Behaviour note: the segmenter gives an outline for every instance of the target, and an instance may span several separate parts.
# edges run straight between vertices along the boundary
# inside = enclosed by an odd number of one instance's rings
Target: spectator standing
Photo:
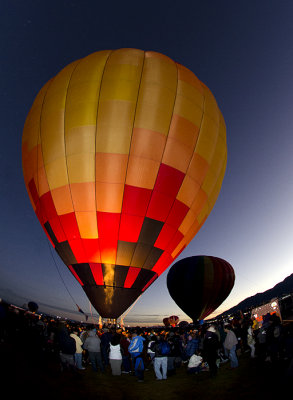
[[[170,376],[175,374],[176,373],[176,369],[175,360],[177,355],[176,350],[175,336],[174,332],[170,332],[167,338],[167,340],[170,346],[170,351],[167,356],[167,376]]]
[[[267,325],[265,324],[263,324],[258,331],[256,338],[257,338],[257,343],[256,341],[257,348],[256,346],[257,351],[257,355],[260,362],[264,362],[267,356],[267,342],[266,337]]]
[[[266,336],[267,340],[267,344],[268,356],[270,357],[270,361],[274,363],[275,364],[279,361],[280,355],[282,351],[283,341],[283,330],[281,322],[280,317],[275,314],[273,314],[270,318],[270,324],[267,330],[267,334]]]
[[[92,329],[91,331],[90,329],[88,336],[85,341],[83,347],[84,349],[88,351],[90,361],[92,366],[92,371],[97,372],[99,367],[102,373],[103,371],[104,373],[104,368],[102,360],[101,351],[101,341],[99,337],[98,337],[96,333],[96,329]]]
[[[189,358],[198,350],[199,346],[199,341],[196,335],[196,333],[193,333],[187,338],[187,342],[185,350],[187,357]]]
[[[110,332],[108,328],[103,328],[103,333],[101,336],[101,351],[103,359],[104,365],[107,366],[109,365],[109,356],[110,342],[112,337],[112,333]]]
[[[115,333],[111,339],[110,343],[109,358],[110,363],[112,372],[112,375],[121,375],[122,356],[120,344],[121,336],[117,333]]]
[[[251,358],[255,358],[255,341],[253,333],[252,325],[248,327],[247,332],[247,343],[251,350],[251,355],[250,353]]]
[[[203,349],[205,361],[208,363],[209,367],[210,375],[212,377],[216,377],[218,368],[216,362],[217,362],[218,354],[218,350],[220,345],[217,333],[216,332],[215,326],[211,325],[212,326],[208,327],[207,331],[204,336],[203,345]]]
[[[168,355],[170,351],[170,346],[168,342],[162,338],[163,337],[158,336],[157,339],[152,348],[153,349],[155,353],[154,362],[154,369],[157,381],[158,380],[163,380],[167,379],[167,371],[168,359]]]
[[[144,347],[144,343],[145,339],[141,336],[142,332],[140,331],[136,331],[132,334],[132,338],[128,348],[131,357],[132,363],[133,369],[134,367],[135,376],[137,376],[138,380],[138,382],[143,382],[144,378],[144,364],[142,355]]]
[[[155,355],[155,353],[152,349],[152,346],[155,342],[155,336],[152,334],[149,339],[147,347],[147,352],[149,359],[150,363],[154,364],[153,363]]]
[[[130,373],[131,371],[130,354],[128,350],[129,344],[130,344],[130,340],[128,336],[124,331],[121,336],[120,345],[121,346],[122,360],[123,369],[122,373]]]
[[[60,359],[62,367],[68,369],[73,370],[76,368],[75,365],[74,355],[76,351],[76,345],[75,340],[71,337],[70,336],[67,328],[65,324],[66,323],[61,322],[57,333],[57,340],[59,348],[60,353]]]
[[[235,368],[238,367],[238,359],[236,353],[236,347],[238,343],[238,340],[230,324],[226,324],[228,325],[225,325],[224,329],[226,333],[226,337],[223,344],[225,349],[227,349],[230,361],[231,365],[230,363],[231,368]]]
[[[79,336],[78,335],[78,329],[74,327],[71,334],[69,335],[75,340],[76,346],[76,351],[74,355],[74,358],[77,369],[82,370],[86,369],[82,366],[82,361],[83,349],[82,347],[83,343]]]

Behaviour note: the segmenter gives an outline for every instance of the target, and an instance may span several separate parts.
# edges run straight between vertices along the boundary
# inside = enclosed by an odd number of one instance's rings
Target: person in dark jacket
[[[61,323],[58,329],[57,334],[57,340],[59,348],[60,354],[59,352],[62,368],[71,369],[75,369],[75,362],[74,357],[76,350],[76,343],[75,341],[70,335],[65,323]]]
[[[109,330],[108,328],[103,328],[103,333],[100,338],[101,340],[101,351],[103,360],[105,367],[109,365],[109,356],[110,342],[112,338],[112,334]]]
[[[122,373],[130,373],[131,371],[130,353],[129,353],[128,349],[130,342],[130,340],[128,336],[124,333],[122,333],[120,343],[121,347],[122,359],[123,370]]]
[[[211,377],[215,377],[217,374],[217,366],[216,362],[218,357],[218,353],[219,345],[220,345],[218,335],[216,334],[216,330],[214,326],[212,324],[207,330],[207,331],[204,337],[203,344],[203,352],[205,361],[208,363],[209,367],[210,375]]]
[[[178,351],[176,347],[176,338],[174,332],[170,332],[167,338],[167,340],[170,346],[170,351],[168,355],[167,356],[167,375],[170,376],[175,374],[176,372],[175,360],[178,353]]]

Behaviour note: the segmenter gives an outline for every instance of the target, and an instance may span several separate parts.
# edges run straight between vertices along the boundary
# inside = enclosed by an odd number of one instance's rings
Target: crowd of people
[[[135,376],[138,382],[143,382],[145,371],[152,369],[156,380],[165,380],[175,374],[177,369],[183,366],[188,374],[197,374],[207,370],[211,377],[216,377],[221,364],[228,363],[231,369],[237,368],[239,364],[239,356],[246,353],[253,359],[260,363],[269,363],[276,367],[281,363],[286,363],[286,368],[288,375],[293,376],[293,324],[282,324],[278,316],[269,314],[264,316],[261,323],[249,317],[234,318],[230,320],[196,325],[189,325],[184,328],[178,327],[162,327],[144,328],[136,327],[124,329],[111,325],[100,326],[59,320],[49,317],[42,316],[1,303],[0,308],[0,340],[2,346],[8,345],[17,346],[24,352],[28,353],[27,361],[41,366],[53,359],[60,371],[68,370],[78,374],[84,370],[89,369],[96,373],[111,373],[112,375],[131,374]]]

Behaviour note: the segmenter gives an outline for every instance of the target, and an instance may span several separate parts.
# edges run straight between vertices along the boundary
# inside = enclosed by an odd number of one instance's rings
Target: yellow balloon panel
[[[64,186],[68,184],[68,177],[67,164],[65,156],[54,160],[49,163],[45,164],[45,169],[48,182],[50,189],[51,190]]]
[[[99,104],[99,109],[97,123],[96,146],[96,152],[127,154],[129,153],[131,137],[132,133],[135,108],[135,104],[132,102],[118,100],[106,101],[105,102],[102,97]]]
[[[123,100],[127,101],[136,102],[140,81],[142,68],[142,64],[137,66],[135,65],[126,65],[124,64],[110,65],[110,60],[106,67],[103,77],[102,91],[101,95],[104,101],[113,100]]]
[[[203,110],[204,106],[204,97],[203,92],[199,90],[189,83],[185,82],[184,80],[180,80],[180,74],[179,76],[177,90],[177,95],[179,95],[184,98],[190,101],[196,106],[202,110]]]
[[[145,59],[143,71],[140,86],[134,127],[139,128],[146,129],[167,135],[169,128],[174,106],[177,86],[177,71],[176,64],[166,57],[160,57],[155,53],[149,53]]]
[[[203,113],[203,112],[202,108],[197,105],[195,105],[193,101],[188,98],[178,95],[176,101],[174,109],[174,113],[186,119],[190,122],[194,124],[195,126],[200,127],[202,119]]]
[[[68,156],[70,155],[87,153],[91,153],[95,154],[96,127],[96,124],[92,125],[88,125],[78,126],[70,129],[70,131],[67,130],[65,134],[66,153]]]
[[[95,182],[95,153],[81,153],[67,156],[66,160],[68,175],[69,183]]]

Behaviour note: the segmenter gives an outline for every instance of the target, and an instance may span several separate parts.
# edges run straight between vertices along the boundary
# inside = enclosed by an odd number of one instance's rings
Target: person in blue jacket
[[[194,333],[188,337],[187,345],[186,346],[185,351],[188,358],[189,358],[198,350],[199,346],[199,341],[195,333]]]
[[[138,382],[143,382],[144,378],[144,364],[142,354],[143,351],[145,338],[141,336],[142,332],[138,331],[136,331],[132,334],[132,338],[129,345],[128,350],[131,356],[133,368],[134,368],[135,376],[137,376],[138,380]]]

